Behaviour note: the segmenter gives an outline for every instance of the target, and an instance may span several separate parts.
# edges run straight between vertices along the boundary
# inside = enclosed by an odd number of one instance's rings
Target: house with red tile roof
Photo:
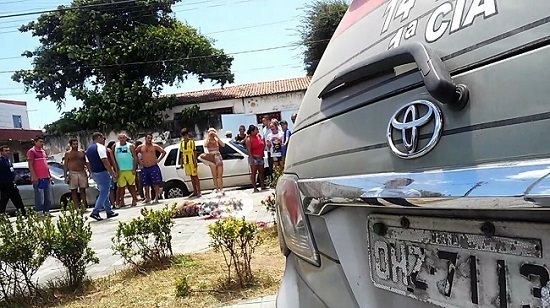
[[[30,126],[27,109],[27,105],[25,101],[21,101],[8,99],[0,99],[0,145],[9,145],[12,153],[12,158],[14,162],[24,161],[26,152],[32,145],[31,139],[35,138],[38,135],[43,135],[43,131],[30,129]]]
[[[288,79],[228,86],[212,89],[174,94],[179,103],[167,111],[168,120],[172,120],[174,124],[173,134],[178,132],[183,127],[196,131],[199,136],[210,127],[225,131],[229,130],[236,134],[239,125],[259,124],[264,115],[280,120],[284,119],[290,122],[290,116],[298,110],[310,81],[312,77],[301,77]],[[198,105],[203,115],[191,121],[185,118],[185,109]]]

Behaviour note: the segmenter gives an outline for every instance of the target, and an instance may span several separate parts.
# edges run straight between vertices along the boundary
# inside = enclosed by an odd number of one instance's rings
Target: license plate
[[[377,287],[444,307],[537,307],[550,308],[550,270],[550,225],[546,224],[496,221],[484,221],[406,216],[382,215],[372,215],[368,217],[369,254],[371,278]]]

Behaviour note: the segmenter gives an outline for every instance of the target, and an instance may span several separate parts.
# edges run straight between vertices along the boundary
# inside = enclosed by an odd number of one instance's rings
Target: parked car
[[[548,129],[550,125],[550,71],[545,65],[550,57],[550,1],[476,0],[460,1],[354,0],[342,20],[319,63],[300,108],[287,154],[285,173],[277,184],[277,217],[282,250],[286,258],[286,267],[277,298],[277,307],[419,307],[550,307],[550,176],[550,150]]]
[[[65,208],[71,199],[71,193],[68,184],[65,183],[64,176],[63,166],[58,163],[52,162],[48,162],[48,164],[52,178],[52,185],[50,185],[50,192],[52,209],[58,209]],[[20,192],[25,207],[34,207],[34,191],[31,180],[30,171],[26,162],[14,163],[15,175],[15,182]],[[99,193],[95,183],[90,180],[90,186],[86,191],[87,202],[88,206],[93,206],[95,203]],[[15,208],[11,201],[9,201],[6,212],[10,213],[14,213],[16,209]]]
[[[165,198],[175,198],[189,195],[192,190],[191,179],[185,174],[185,170],[181,168],[181,156],[179,147],[179,143],[164,148],[167,154],[159,164],[164,182],[163,190],[165,194]],[[249,156],[246,148],[230,139],[221,139],[227,146],[219,148],[222,156],[224,165],[223,180],[224,178],[224,187],[246,186],[250,185],[250,169],[248,161]],[[202,190],[207,190],[214,189],[210,168],[199,160],[198,165],[198,174]],[[203,140],[197,140],[195,144],[199,155],[204,153],[203,144]],[[265,163],[265,168],[268,168],[267,159],[264,159]]]

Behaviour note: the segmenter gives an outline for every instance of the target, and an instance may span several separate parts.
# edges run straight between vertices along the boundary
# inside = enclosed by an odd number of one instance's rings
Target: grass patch
[[[237,302],[244,299],[253,298],[276,293],[284,268],[284,259],[280,252],[276,232],[271,227],[261,232],[265,239],[264,243],[258,247],[251,262],[255,278],[253,285],[245,289],[239,288],[236,282],[229,285],[224,285],[225,264],[222,256],[212,251],[196,254],[174,256],[168,266],[164,265],[144,272],[138,272],[129,269],[92,282],[86,285],[86,289],[75,293],[56,292],[56,303],[50,306],[75,308],[79,307],[172,307],[217,307]],[[187,297],[176,297],[176,282],[185,280],[190,289]]]

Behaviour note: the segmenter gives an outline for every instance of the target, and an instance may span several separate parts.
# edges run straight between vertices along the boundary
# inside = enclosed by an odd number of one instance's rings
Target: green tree
[[[76,108],[70,111],[62,113],[61,118],[55,121],[50,124],[44,126],[44,128],[48,134],[60,135],[64,134],[68,132],[77,132],[83,129],[81,125],[78,120],[79,113]]]
[[[181,0],[75,0],[68,6],[59,6],[57,11],[41,15],[38,19],[20,28],[21,32],[31,32],[33,36],[38,37],[41,45],[33,51],[26,51],[23,55],[33,59],[33,70],[19,70],[12,76],[13,80],[23,83],[27,91],[33,89],[40,100],[50,99],[61,109],[68,94],[83,102],[83,106],[63,118],[69,122],[74,119],[83,129],[125,129],[132,131],[159,126],[163,123],[162,111],[174,103],[175,98],[159,96],[164,86],[184,82],[190,75],[194,75],[202,82],[208,79],[222,85],[233,82],[234,77],[230,70],[233,58],[225,54],[223,50],[214,48],[212,41],[190,26],[175,19],[172,12],[172,5]]]
[[[328,45],[329,41],[336,30],[348,7],[347,1],[343,0],[315,0],[307,5],[298,30],[301,40],[301,45],[305,48],[303,54],[304,58],[303,61],[308,75],[313,75],[322,56]]]

